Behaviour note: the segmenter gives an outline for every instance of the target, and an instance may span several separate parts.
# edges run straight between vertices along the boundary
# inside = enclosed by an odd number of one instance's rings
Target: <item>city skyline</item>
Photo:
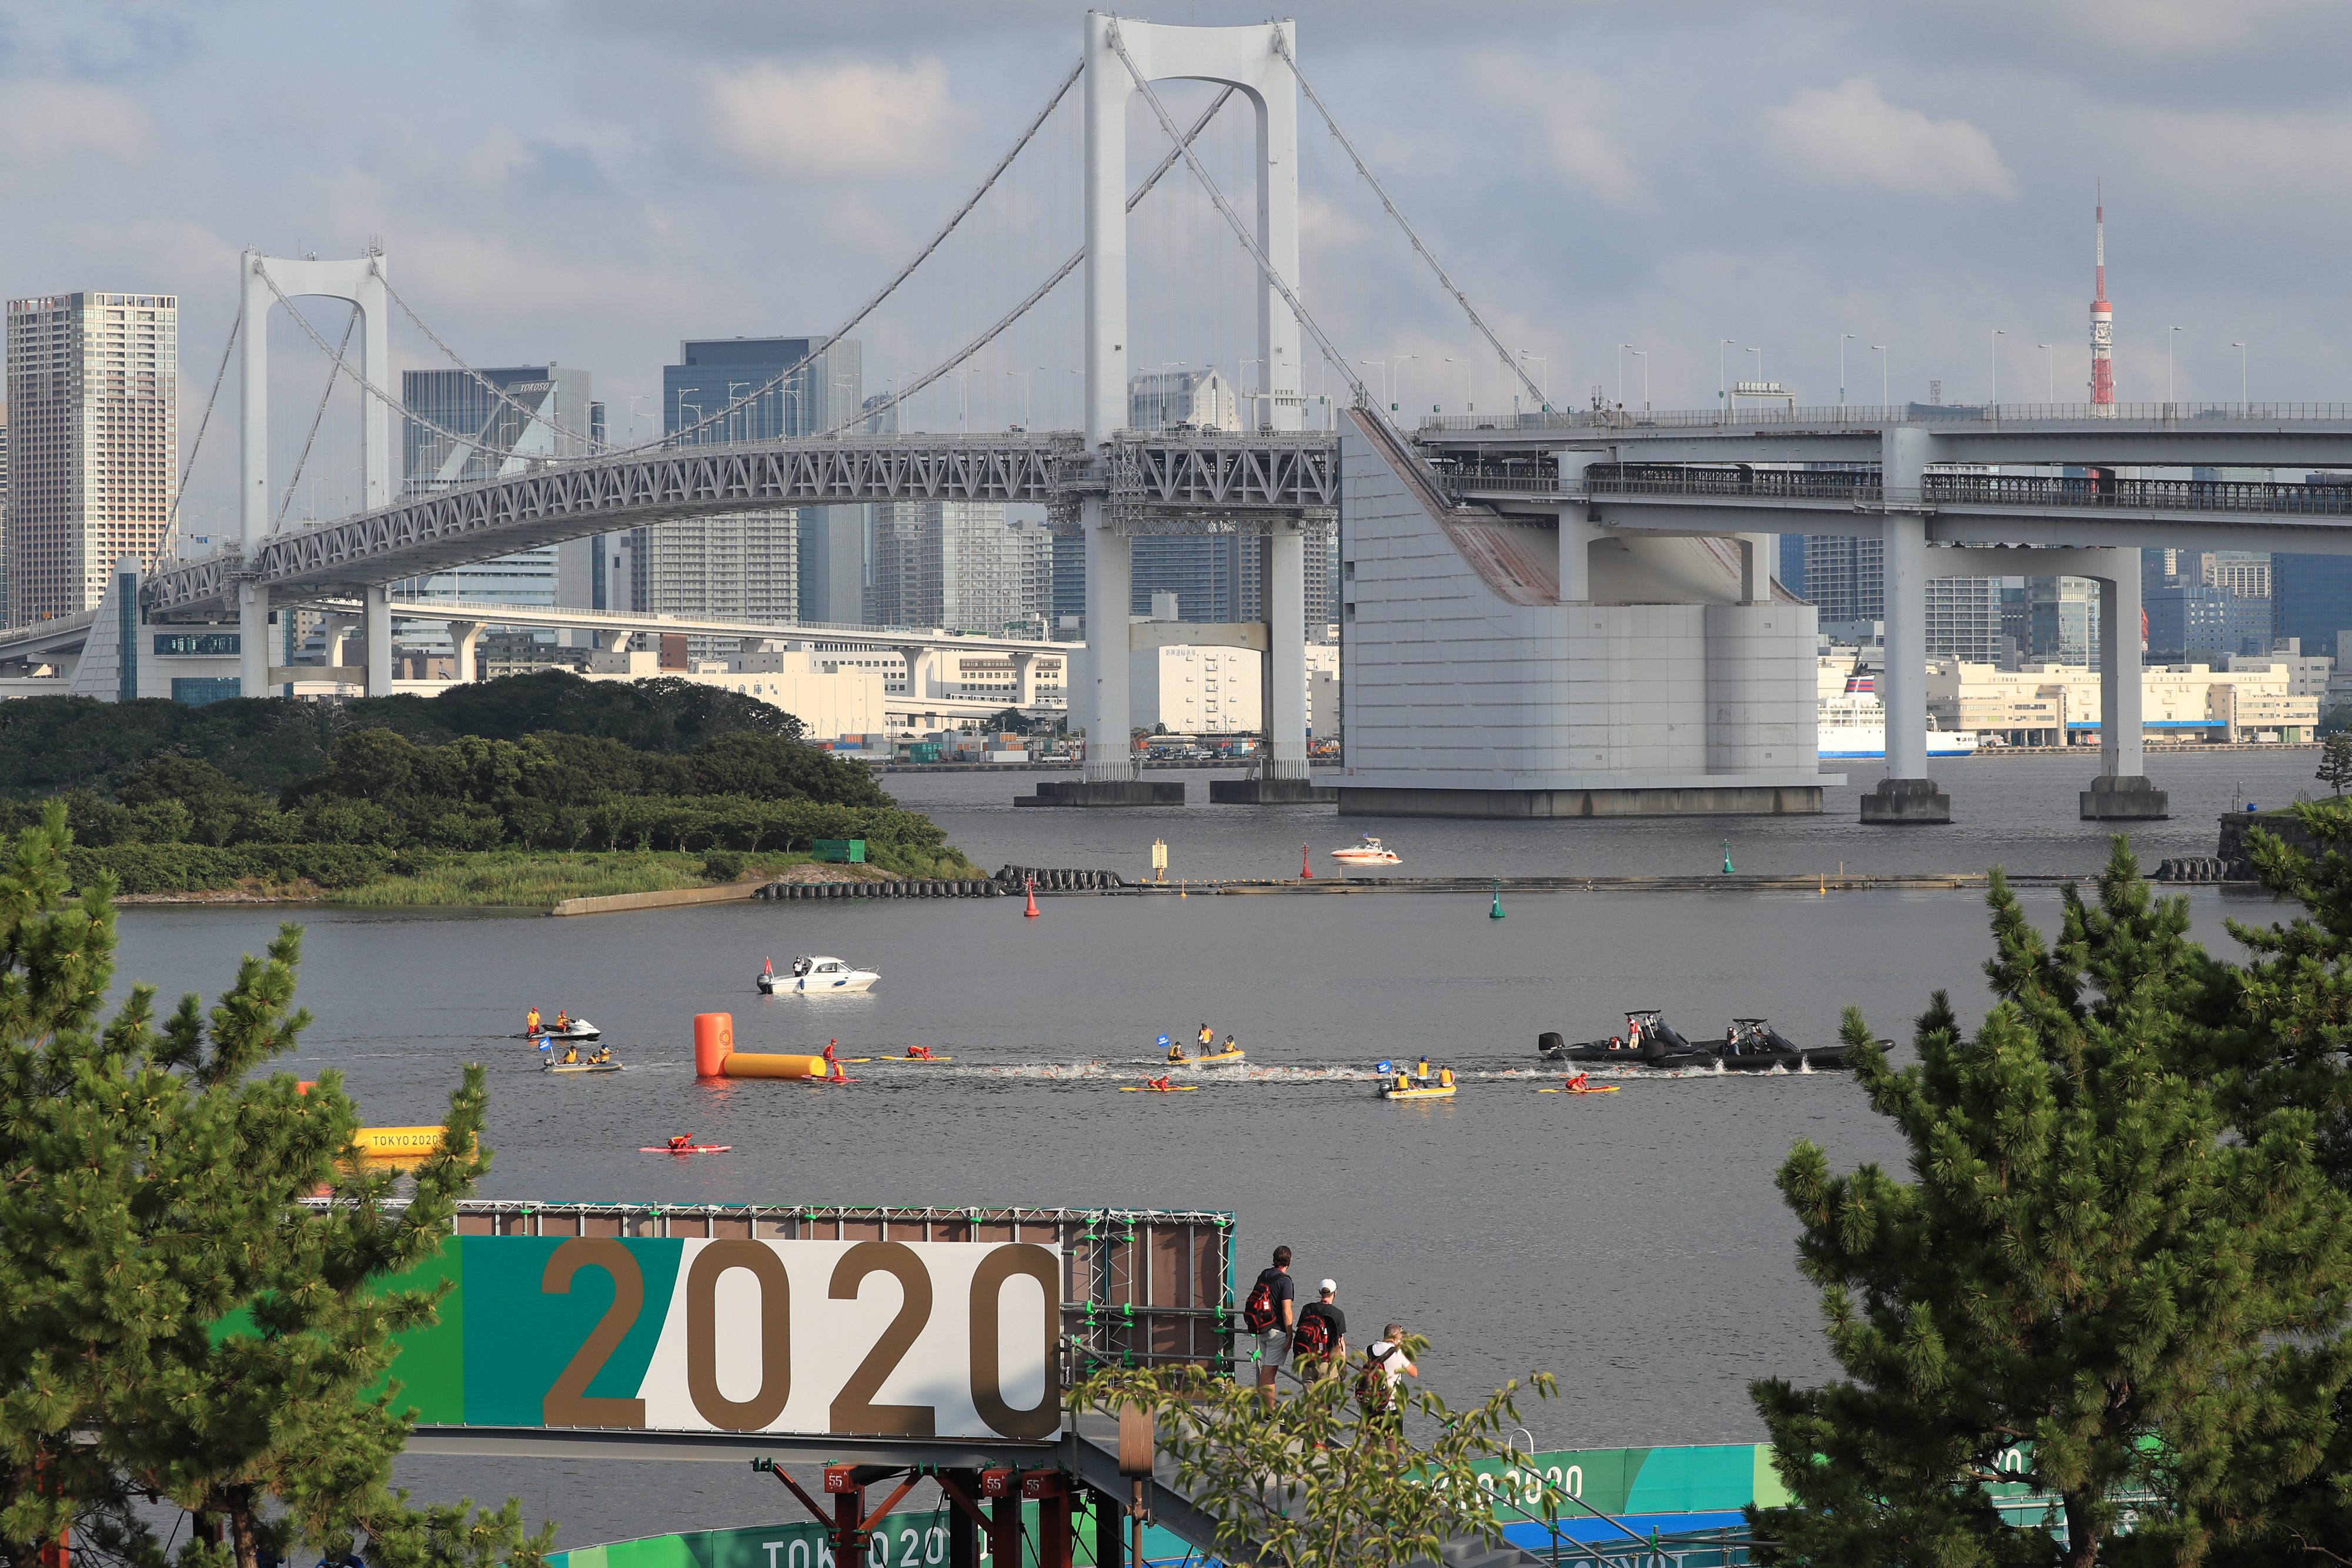
[[[1557,404],[1618,393],[1621,343],[1661,406],[1711,404],[1724,363],[1789,383],[1809,403],[1848,401],[1924,400],[1934,378],[1952,402],[1981,401],[1994,365],[2011,401],[2087,397],[2083,216],[2104,176],[2117,320],[2117,397],[2236,398],[2242,356],[2253,397],[2331,402],[2352,383],[2352,344],[2335,340],[2334,193],[2352,174],[2327,60],[2352,24],[2322,6],[1988,6],[1944,18],[1828,4],[1689,29],[1664,15],[1499,5],[1430,37],[1402,6],[1301,7],[1301,60],[1393,191]],[[472,361],[596,364],[618,435],[652,434],[661,367],[682,337],[831,330],[950,211],[1067,67],[1082,7],[1037,4],[993,8],[988,21],[884,5],[841,16],[802,5],[665,17],[586,4],[425,14],[394,30],[330,18],[287,29],[257,10],[15,13],[0,34],[0,161],[22,220],[0,236],[0,287],[15,298],[83,287],[175,292],[184,298],[182,424],[191,430],[228,320],[236,250],[345,255],[382,235],[404,293]],[[1340,345],[1403,403],[1455,407],[1511,391],[1391,235],[1382,235],[1309,135],[1307,295]],[[1067,378],[1055,363],[960,379],[946,405],[973,427],[1067,421]],[[869,392],[920,365],[883,324],[869,349]],[[1247,375],[1226,335],[1215,343],[1165,342],[1160,357]],[[332,63],[364,42],[380,68],[327,93]],[[220,480],[200,470],[189,503],[199,518]],[[2237,236],[2258,220],[2271,242],[2250,251]]]

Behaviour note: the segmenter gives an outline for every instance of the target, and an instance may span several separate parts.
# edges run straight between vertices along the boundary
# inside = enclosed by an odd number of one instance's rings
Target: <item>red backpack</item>
[[[1332,1343],[1331,1323],[1329,1319],[1310,1306],[1298,1319],[1294,1336],[1297,1349],[1303,1354],[1322,1355],[1328,1352]]]
[[[1262,1278],[1256,1282],[1245,1301],[1243,1313],[1245,1325],[1254,1333],[1264,1334],[1273,1331],[1278,1322],[1270,1283]]]

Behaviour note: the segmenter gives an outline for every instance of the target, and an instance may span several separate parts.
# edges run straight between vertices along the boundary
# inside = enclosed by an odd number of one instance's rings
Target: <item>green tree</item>
[[[2340,730],[2328,736],[2323,744],[2322,758],[2315,777],[2320,781],[2329,783],[2336,796],[2342,796],[2347,783],[2352,783],[2352,733]]]
[[[391,1364],[391,1333],[431,1322],[439,1291],[383,1289],[383,1281],[435,1255],[458,1198],[485,1167],[482,1069],[467,1068],[445,1124],[445,1148],[419,1167],[409,1205],[388,1206],[394,1175],[359,1170],[351,1145],[358,1113],[331,1071],[305,1095],[289,1074],[263,1070],[295,1043],[309,1018],[292,1008],[300,936],[287,925],[263,958],[247,956],[234,983],[207,1013],[192,995],[159,1025],[152,987],[136,986],[110,1017],[101,1008],[114,974],[115,928],[108,878],[68,901],[63,811],[16,838],[0,876],[0,1564],[31,1568],[43,1547],[71,1526],[81,1548],[139,1568],[250,1568],[300,1543],[332,1554],[361,1546],[380,1568],[536,1563],[548,1538],[524,1539],[518,1504],[476,1515],[469,1503],[415,1511],[388,1481],[411,1421],[392,1385],[364,1398]],[[177,1503],[194,1521],[173,1559],[139,1503]]]
[[[1478,1461],[1509,1458],[1507,1433],[1519,1423],[1517,1381],[1461,1412],[1418,1387],[1399,1392],[1393,1415],[1368,1418],[1358,1406],[1353,1370],[1307,1383],[1269,1412],[1257,1388],[1197,1365],[1160,1369],[1105,1370],[1072,1388],[1072,1406],[1110,1413],[1131,1404],[1153,1412],[1160,1449],[1175,1460],[1177,1482],[1196,1506],[1219,1521],[1219,1544],[1230,1560],[1272,1568],[1379,1568],[1438,1560],[1443,1544],[1469,1539],[1493,1545],[1503,1538],[1491,1500],[1478,1484]],[[1551,1374],[1533,1373],[1528,1387],[1540,1398],[1557,1395]],[[1408,1440],[1415,1427],[1434,1428],[1424,1446]],[[1426,1342],[1406,1335],[1406,1353],[1418,1358]]]
[[[2221,1030],[2207,1017],[2228,979],[2187,937],[2187,899],[2153,899],[2120,839],[2091,906],[2068,889],[2059,939],[2046,944],[1997,872],[1989,895],[1997,955],[1986,967],[1999,999],[1969,1039],[1939,990],[1916,1028],[1916,1065],[1895,1070],[1858,1013],[1849,1009],[1843,1033],[1863,1088],[1911,1146],[1908,1183],[1872,1165],[1834,1176],[1821,1148],[1801,1141],[1780,1173],[1780,1191],[1800,1220],[1799,1269],[1819,1286],[1832,1354],[1850,1379],[1804,1390],[1768,1378],[1752,1388],[1793,1504],[1751,1512],[1776,1561],[1822,1564],[2197,1563],[2215,1543],[2262,1534],[2266,1494],[2308,1472],[2343,1368],[2336,1345],[2347,1279],[2346,1201],[2322,1168],[2314,1112],[2298,1104],[2248,1107],[2209,1073]],[[2021,1479],[2060,1499],[2060,1520],[2011,1527],[1995,1511],[1984,1484]],[[2155,1497],[2126,1531],[2114,1494],[2127,1489]]]

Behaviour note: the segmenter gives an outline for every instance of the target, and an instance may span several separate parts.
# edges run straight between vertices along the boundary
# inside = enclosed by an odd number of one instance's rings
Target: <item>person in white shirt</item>
[[[1402,1343],[1403,1326],[1393,1322],[1385,1326],[1381,1338],[1370,1347],[1359,1382],[1359,1399],[1366,1421],[1385,1428],[1392,1444],[1402,1439],[1402,1412],[1400,1385],[1404,1375],[1418,1376],[1418,1367],[1408,1356]]]

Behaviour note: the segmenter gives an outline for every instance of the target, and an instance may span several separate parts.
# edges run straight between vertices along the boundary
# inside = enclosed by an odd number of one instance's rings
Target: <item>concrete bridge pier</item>
[[[362,592],[366,695],[383,696],[392,695],[393,664],[393,617],[389,603],[391,587],[383,583],[363,586]]]
[[[1916,496],[1921,491],[1926,465],[1932,457],[1934,437],[1914,427],[1890,426],[1884,434],[1884,482],[1890,508],[1883,521],[1884,562],[1885,664],[1880,695],[1885,717],[1885,777],[1861,800],[1861,821],[1886,825],[1938,824],[1950,822],[1950,800],[1927,774],[1925,674],[1926,584],[1928,573],[1925,513],[1893,511],[1899,496]]]
[[[2127,548],[2082,551],[2088,575],[2100,585],[2101,773],[2078,798],[2081,821],[2161,821],[2168,816],[2168,793],[2155,788],[2144,772],[2144,698],[2141,635],[2142,584],[2140,550]]]
[[[454,659],[453,678],[459,683],[468,683],[477,679],[477,650],[480,637],[485,628],[483,622],[466,621],[453,621],[447,623],[447,631],[452,643]]]

